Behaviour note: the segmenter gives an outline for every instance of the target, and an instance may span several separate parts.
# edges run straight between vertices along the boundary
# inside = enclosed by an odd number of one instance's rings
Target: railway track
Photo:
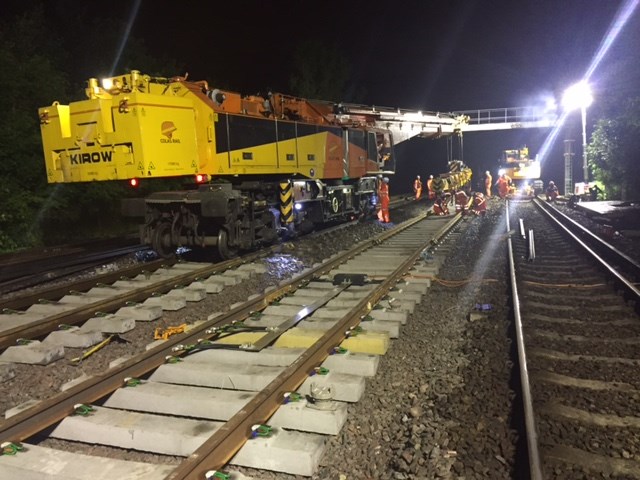
[[[63,279],[72,275],[102,266],[105,262],[109,262],[147,249],[136,240],[128,239],[117,239],[115,240],[95,242],[84,244],[45,248],[3,255],[0,259],[0,294],[5,294],[56,280]]]
[[[320,446],[324,443],[320,435],[335,432],[327,431],[337,420],[320,420],[315,440],[288,431],[308,422],[298,410],[308,402],[317,403],[316,412],[338,412],[347,409],[340,402],[356,401],[365,376],[374,371],[366,348],[385,349],[389,338],[397,335],[406,312],[426,288],[429,280],[419,278],[422,267],[414,265],[431,241],[437,241],[456,222],[449,219],[422,219],[402,232],[390,231],[375,239],[364,241],[353,251],[339,255],[270,291],[233,308],[227,314],[215,315],[185,334],[152,347],[146,355],[125,361],[99,376],[74,386],[50,400],[36,405],[7,420],[0,428],[0,440],[15,442],[24,441],[49,426],[55,426],[52,435],[69,440],[156,452],[165,455],[187,456],[187,460],[176,467],[129,465],[132,471],[148,472],[150,478],[179,478],[204,478],[205,473],[232,462],[260,468],[283,469],[278,465],[254,465],[251,454],[241,453],[253,443],[244,443],[252,431],[262,445],[259,449],[286,438],[300,444]],[[46,464],[52,452],[31,447],[8,457],[13,473],[26,465]],[[300,402],[291,402],[290,408],[296,421],[281,419],[274,430],[267,426],[259,427],[282,403],[284,392],[303,393]],[[164,406],[150,409],[140,400],[118,405],[116,397],[141,390],[156,399],[149,404],[165,399]],[[310,447],[292,473],[308,474],[317,463],[318,453]],[[285,339],[293,326],[297,335],[306,338],[306,350],[287,349]],[[222,387],[225,394],[235,398],[233,406],[211,409],[211,403]],[[334,350],[347,337],[342,344],[369,345],[361,348],[362,355],[348,355],[342,349]],[[139,422],[150,425],[159,422],[165,435],[145,429],[130,429]],[[185,282],[190,265],[175,265],[180,280]],[[250,379],[244,368],[237,365],[246,365],[246,370],[261,370],[260,380]],[[162,388],[172,390],[171,397],[189,399],[195,403],[167,401],[169,393]],[[414,277],[400,286],[396,283],[412,268]],[[81,438],[63,432],[69,427],[89,435]],[[236,333],[245,336],[233,345],[224,346]],[[203,395],[208,407],[198,406],[197,395]],[[348,377],[361,367],[360,380]],[[367,332],[360,333],[356,326],[362,322]],[[201,371],[186,381],[187,372]],[[381,301],[388,311],[374,308]],[[157,419],[160,414],[181,417]],[[189,273],[201,278],[203,271]],[[275,348],[263,348],[276,341]],[[115,391],[106,403],[104,397]],[[242,451],[232,457],[243,443]],[[242,393],[228,393],[235,388]],[[330,362],[330,372],[324,370]]]
[[[638,266],[627,257],[554,212],[547,215],[548,207],[532,203],[511,203],[510,224],[514,230],[511,241],[512,278],[520,368],[522,374],[531,479],[604,478],[640,478],[640,382],[637,372],[640,365],[640,324],[637,311],[640,304],[637,282]]]
[[[236,268],[268,253],[281,249],[280,244],[262,251],[247,254],[225,262],[194,264],[180,275],[165,275],[165,281],[139,282],[139,287],[152,285],[150,289],[144,289],[127,296],[118,295],[117,288],[107,289],[109,285],[120,286],[140,276],[149,277],[153,272],[160,273],[175,264],[177,260],[160,259],[134,265],[100,274],[96,274],[47,287],[0,299],[0,350],[12,346],[18,339],[35,339],[58,329],[59,325],[72,326],[79,325],[93,317],[96,312],[114,313],[132,303],[143,302],[151,296],[170,292],[178,284],[192,284],[195,280]],[[59,259],[55,255],[51,263],[61,269],[57,272],[78,272],[87,268],[87,264],[94,265],[94,261],[109,259],[122,253],[120,249],[89,253],[79,247],[61,249],[62,255]],[[18,266],[28,262],[27,277],[17,278],[9,283],[23,286],[38,282],[51,280],[51,272],[43,260],[43,252],[37,251],[20,261],[16,260],[13,270],[19,270]],[[311,237],[329,235],[350,225],[346,223],[314,233]],[[404,196],[393,199],[392,207],[397,209],[413,202]],[[125,247],[127,254],[140,247]],[[208,293],[214,293],[218,288],[209,285]],[[37,271],[37,261],[44,270]],[[33,282],[24,283],[28,276]],[[198,296],[191,295],[192,302]]]

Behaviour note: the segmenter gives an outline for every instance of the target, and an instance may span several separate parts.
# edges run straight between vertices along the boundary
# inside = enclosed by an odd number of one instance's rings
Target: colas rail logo
[[[164,121],[161,125],[161,133],[165,138],[160,138],[160,143],[180,143],[180,139],[176,138],[173,138],[173,134],[178,129],[172,121]]]

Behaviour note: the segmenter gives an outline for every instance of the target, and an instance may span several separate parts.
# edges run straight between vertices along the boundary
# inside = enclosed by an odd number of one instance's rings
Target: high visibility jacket
[[[414,188],[415,196],[416,200],[419,200],[421,196],[422,190],[422,184],[421,180],[416,178],[416,179],[414,182]]]
[[[491,194],[492,180],[492,176],[489,174],[487,174],[485,180],[485,195],[490,198]]]
[[[433,210],[436,215],[448,215],[449,211],[446,203],[442,201],[436,201],[433,206]]]
[[[378,192],[380,200],[380,204],[381,208],[380,213],[380,217],[381,221],[388,223],[390,222],[389,209],[389,188],[388,184],[383,182],[380,186]]]
[[[481,195],[475,195],[473,201],[473,210],[476,215],[482,215],[486,214],[486,210],[487,206],[486,203],[486,199]]]
[[[508,176],[503,177],[501,176],[497,181],[496,183],[498,187],[498,191],[501,198],[503,198],[508,194],[509,190],[509,186],[511,182],[511,180]]]
[[[431,178],[427,180],[427,184],[428,194],[429,199],[434,199],[435,197],[435,192],[433,189],[433,178],[432,180]]]
[[[462,190],[459,190],[455,195],[455,199],[456,211],[465,211],[468,204],[469,198],[466,193]]]

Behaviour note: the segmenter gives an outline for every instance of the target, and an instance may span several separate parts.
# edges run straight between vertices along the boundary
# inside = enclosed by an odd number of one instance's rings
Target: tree
[[[172,75],[179,70],[174,62],[160,56],[150,56],[143,42],[129,35],[125,23],[105,15],[92,16],[88,10],[64,0],[49,2],[33,0],[12,8],[17,12],[2,18],[0,25],[0,132],[0,252],[35,245],[45,242],[66,242],[91,235],[106,234],[105,229],[117,234],[113,227],[125,223],[120,216],[120,197],[130,194],[121,184],[108,182],[97,184],[47,184],[37,109],[58,100],[63,104],[83,98],[87,79],[113,73],[111,69],[119,73],[135,69],[150,74]]]
[[[47,105],[68,91],[67,77],[54,66],[65,53],[55,47],[59,41],[57,35],[48,28],[43,9],[38,7],[5,23],[0,28],[0,84],[0,99],[0,251],[8,250],[21,246],[37,243],[39,238],[38,220],[42,208],[46,202],[46,177],[42,155],[37,107]]]
[[[310,99],[317,99],[339,101],[343,99],[350,72],[348,61],[336,45],[328,46],[317,40],[310,40],[300,44],[295,51],[293,61],[293,72],[290,82],[291,92],[298,96]]]
[[[607,192],[607,198],[620,199],[624,201],[638,198],[637,187],[640,183],[640,96],[625,101],[619,111],[609,107],[609,113],[597,122],[591,141],[587,148],[587,158],[594,178],[604,184]]]

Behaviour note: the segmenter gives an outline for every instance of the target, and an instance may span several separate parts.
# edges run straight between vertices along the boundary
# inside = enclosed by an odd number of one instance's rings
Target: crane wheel
[[[229,247],[228,240],[228,232],[224,229],[220,229],[217,238],[217,248],[219,257],[223,260],[227,260],[233,258],[237,255],[237,250]]]
[[[175,255],[176,247],[172,244],[171,233],[171,224],[168,222],[161,222],[156,226],[154,230],[152,246],[158,255],[163,258],[170,258]]]

